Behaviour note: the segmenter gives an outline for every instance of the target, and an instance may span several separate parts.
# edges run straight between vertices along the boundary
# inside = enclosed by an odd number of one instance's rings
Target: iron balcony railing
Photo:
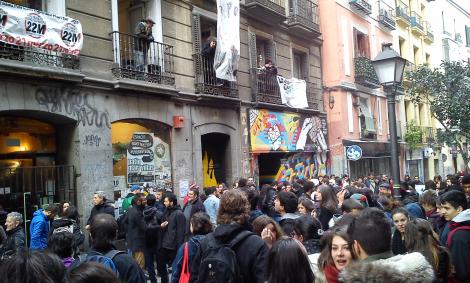
[[[284,15],[285,18],[285,10],[286,4],[284,0],[245,0],[245,5],[249,6],[254,5],[258,5],[268,9],[271,10],[277,14]]]
[[[425,28],[426,36],[430,41],[434,41],[434,37],[431,25],[428,21],[424,21],[423,23]]]
[[[369,58],[360,56],[355,58],[354,59],[355,81],[358,84],[371,88],[380,88],[380,83],[373,67]]]
[[[350,0],[349,3],[357,9],[365,13],[366,14],[371,14],[372,12],[372,6],[369,2],[369,0]]]
[[[424,31],[423,22],[421,16],[416,12],[412,12],[411,19],[411,26],[417,28],[421,31]]]
[[[436,142],[437,132],[435,131],[437,130],[432,127],[422,127],[423,137],[423,144],[431,144]]]
[[[79,62],[79,57],[75,55],[66,54],[51,50],[41,49],[35,47],[29,46],[21,46],[0,42],[0,59],[3,59],[28,63],[35,65],[40,66],[69,69],[78,70],[80,66]]]
[[[290,5],[288,21],[288,25],[296,24],[300,24],[319,33],[320,32],[319,21],[318,9],[318,5],[309,0],[290,0]]]
[[[167,85],[174,86],[175,82],[174,73],[174,61],[173,46],[154,41],[148,42],[135,36],[116,31],[112,33],[114,57],[114,64],[112,71],[114,76],[120,78],[132,79]]]
[[[391,29],[395,29],[396,24],[394,19],[395,9],[391,7],[383,2],[379,2],[380,6],[379,13],[379,22],[383,24],[385,26]]]
[[[409,12],[409,6],[402,2],[403,1],[398,1],[398,3],[396,7],[396,17],[402,19],[410,25],[411,19]]]
[[[208,94],[213,95],[219,95],[227,97],[238,98],[238,87],[236,82],[230,82],[225,80],[217,79],[213,65],[214,63],[214,59],[200,54],[194,54],[193,57],[195,73],[196,85],[196,90],[200,93]]]

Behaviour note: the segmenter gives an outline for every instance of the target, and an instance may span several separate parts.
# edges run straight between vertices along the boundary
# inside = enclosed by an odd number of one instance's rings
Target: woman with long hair
[[[347,225],[343,225],[334,228],[326,233],[322,238],[322,243],[324,247],[319,256],[317,261],[312,262],[312,268],[315,272],[315,276],[319,278],[324,278],[323,282],[325,281],[329,283],[335,283],[339,282],[339,273],[353,261],[357,258],[353,251],[353,242],[350,236],[347,232]],[[312,260],[316,260],[313,257]]]
[[[410,221],[410,217],[408,211],[403,208],[397,208],[393,210],[391,214],[394,226],[394,230],[392,236],[392,251],[394,255],[403,254],[407,252],[405,245],[406,242],[404,238],[405,228],[406,224]]]
[[[320,205],[317,211],[316,216],[322,225],[322,229],[326,231],[329,227],[328,223],[333,216],[338,210],[338,200],[333,188],[327,185],[322,185],[318,187],[318,188],[315,194],[315,199]]]
[[[451,274],[452,267],[450,255],[447,249],[439,245],[437,236],[433,230],[431,224],[426,220],[417,218],[409,221],[405,227],[404,240],[405,238],[405,246],[408,252],[419,252],[424,255],[435,271],[437,282],[448,282],[448,279]]]
[[[252,224],[253,228],[253,232],[262,238],[265,242],[270,249],[274,243],[283,236],[284,236],[284,232],[280,226],[275,220],[270,217],[266,215],[261,215],[254,220]]]
[[[313,210],[315,209],[314,202],[310,199],[306,197],[300,197],[299,200],[297,209],[300,214],[310,216]]]
[[[310,266],[306,250],[298,240],[288,237],[281,237],[273,246],[269,253],[268,274],[268,278],[267,283],[313,283],[315,278]]]

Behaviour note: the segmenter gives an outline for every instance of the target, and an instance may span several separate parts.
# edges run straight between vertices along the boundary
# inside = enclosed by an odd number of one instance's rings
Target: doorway
[[[222,133],[210,133],[201,136],[203,172],[203,186],[205,187],[216,186],[221,183],[226,183],[227,179],[227,164],[230,164],[230,160],[231,160],[228,147],[230,136]]]

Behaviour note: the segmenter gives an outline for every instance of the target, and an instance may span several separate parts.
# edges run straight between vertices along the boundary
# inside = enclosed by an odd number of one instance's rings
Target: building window
[[[308,81],[308,70],[307,66],[308,66],[307,54],[300,52],[294,51],[293,54],[293,77],[307,81]]]
[[[370,52],[369,37],[368,35],[361,32],[355,28],[353,29],[354,39],[354,45],[355,49],[354,50],[356,59],[358,57],[365,57],[370,59]]]
[[[470,47],[470,26],[465,26],[466,42],[466,46],[469,47]]]
[[[257,67],[261,67],[265,65],[266,60],[271,60],[275,65],[276,63],[276,50],[275,43],[273,40],[265,38],[258,36],[256,36],[256,43]]]
[[[374,120],[371,109],[370,108],[370,103],[369,99],[361,97],[359,98],[360,110],[360,114],[359,119],[360,117],[361,131],[361,136],[364,137],[371,137],[376,134],[376,130]]]
[[[8,0],[4,1],[6,2],[22,6],[37,10],[43,11],[47,11],[46,2],[46,0]]]

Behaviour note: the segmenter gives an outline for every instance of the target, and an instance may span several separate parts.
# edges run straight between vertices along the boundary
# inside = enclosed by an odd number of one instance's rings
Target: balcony
[[[422,143],[425,144],[432,144],[436,142],[437,134],[436,129],[435,129],[432,127],[422,127],[422,134],[423,132],[422,139]]]
[[[431,26],[429,22],[425,21],[424,23],[425,31],[425,35],[424,40],[428,43],[433,43],[434,41],[434,36],[432,31]]]
[[[194,54],[193,57],[194,62],[195,70],[196,91],[203,94],[226,97],[234,98],[238,98],[238,88],[236,82],[231,82],[223,80],[217,78],[213,66],[213,61],[214,60],[200,54]]]
[[[383,25],[385,27],[391,30],[395,30],[396,29],[396,25],[394,17],[394,9],[381,2],[380,1],[379,18],[378,16],[379,23]]]
[[[420,15],[419,16],[416,12],[412,12],[411,19],[411,29],[414,34],[418,36],[422,36],[426,35],[425,32],[423,24],[423,21]]]
[[[150,42],[144,42],[135,36],[115,31],[117,32],[112,32],[114,53],[114,63],[112,68],[112,72],[115,77],[119,79],[128,79],[142,81],[146,82],[171,86],[175,86],[174,70],[173,72],[174,64],[173,46],[168,45],[154,41]]]
[[[290,0],[290,5],[289,16],[287,22],[288,27],[291,32],[301,35],[317,37],[321,35],[319,24],[318,7],[314,2],[307,0]]]
[[[405,66],[403,78],[403,80],[402,82],[403,86],[408,86],[410,82],[408,75],[411,72],[416,70],[416,65],[408,61]]]
[[[411,22],[411,18],[409,13],[409,9],[408,5],[404,4],[402,1],[398,1],[398,3],[396,7],[396,20],[398,24],[402,24],[405,27],[410,26]]]
[[[355,57],[354,60],[355,79],[355,83],[367,87],[374,89],[379,88],[380,84],[374,69],[371,63],[371,60],[366,57]]]
[[[269,24],[278,24],[283,22],[287,19],[286,14],[285,7],[286,9],[286,4],[284,0],[245,0],[245,7],[248,13],[255,18],[265,22]]]
[[[282,103],[279,87],[276,77],[262,69],[256,68],[252,68],[250,71],[250,75],[252,94],[252,100],[255,102],[274,104],[284,106]],[[307,83],[306,94],[309,107],[307,108],[319,111],[323,111],[323,102],[322,95],[321,91],[317,88],[315,84],[311,83]]]
[[[372,6],[369,2],[369,0],[350,0],[349,2],[352,7],[367,15],[368,15],[372,13]]]
[[[361,124],[360,138],[363,139],[373,140],[377,139],[377,133],[375,124],[376,124],[374,117],[371,117],[362,115],[359,117]]]

